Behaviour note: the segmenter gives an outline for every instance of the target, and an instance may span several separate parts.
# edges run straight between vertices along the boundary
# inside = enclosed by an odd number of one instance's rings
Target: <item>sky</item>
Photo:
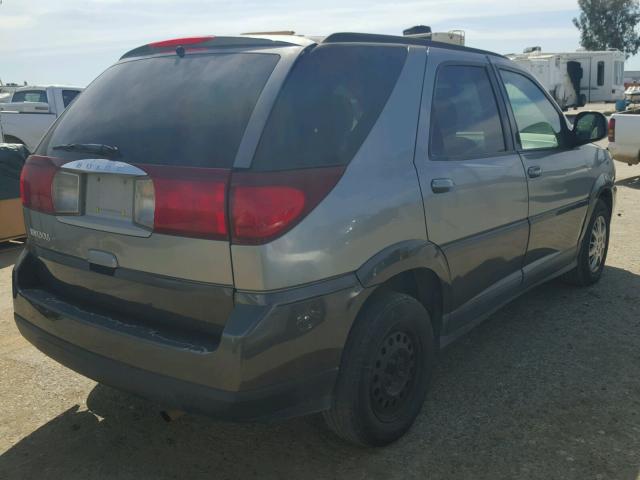
[[[544,51],[572,51],[579,47],[579,33],[570,20],[579,14],[576,0],[539,0],[523,2],[507,0],[409,0],[395,3],[383,0],[325,0],[313,2],[286,0],[251,1],[215,0],[0,0],[0,79],[4,82],[28,82],[32,84],[59,84],[85,86],[126,51],[149,42],[185,36],[236,34],[249,31],[292,30],[300,34],[323,35],[339,31],[351,31],[392,34],[401,34],[403,29],[418,24],[430,25],[433,31],[466,30],[467,45],[506,54],[520,52],[527,46],[541,46]],[[627,60],[626,70],[640,70],[640,55]]]

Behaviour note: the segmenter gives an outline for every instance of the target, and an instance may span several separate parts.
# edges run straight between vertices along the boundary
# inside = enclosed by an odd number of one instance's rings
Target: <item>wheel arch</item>
[[[388,247],[367,261],[356,273],[361,284],[372,291],[359,310],[364,310],[371,301],[384,291],[394,291],[412,296],[421,303],[430,314],[436,340],[442,331],[443,317],[448,310],[450,295],[450,277],[448,264],[442,251],[433,243],[423,240],[409,240]]]
[[[612,175],[608,173],[602,173],[595,181],[589,196],[589,202],[578,243],[578,248],[582,243],[591,217],[598,201],[601,199],[606,203],[609,208],[610,214],[613,215],[613,209],[615,205],[615,183]]]

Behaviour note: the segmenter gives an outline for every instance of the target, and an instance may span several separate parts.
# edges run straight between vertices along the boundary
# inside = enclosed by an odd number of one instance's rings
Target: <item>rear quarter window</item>
[[[287,78],[272,110],[255,153],[251,168],[263,171],[345,165],[352,159],[377,120],[395,85],[406,58],[406,48],[396,46],[331,45],[321,45],[300,57]]]

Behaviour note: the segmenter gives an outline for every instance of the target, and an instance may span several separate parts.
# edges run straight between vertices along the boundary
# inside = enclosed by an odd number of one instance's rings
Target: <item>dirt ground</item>
[[[428,398],[414,428],[400,442],[385,449],[366,450],[349,447],[333,437],[316,416],[273,425],[224,423],[189,415],[169,424],[161,420],[156,406],[88,380],[48,359],[20,337],[12,319],[10,272],[18,250],[3,250],[0,256],[0,479],[93,479],[306,478],[553,479],[640,479],[640,222],[640,168],[618,164],[618,199],[614,214],[608,265],[599,285],[580,290],[555,281],[531,291],[496,314],[444,352]]]

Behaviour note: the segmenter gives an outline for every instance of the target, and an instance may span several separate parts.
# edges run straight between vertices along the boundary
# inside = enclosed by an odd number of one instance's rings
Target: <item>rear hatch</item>
[[[250,51],[206,51],[177,52],[174,45],[169,54],[127,58],[105,71],[67,110],[43,140],[23,171],[23,198],[32,248],[39,259],[38,275],[43,287],[65,300],[140,324],[163,325],[167,330],[189,328],[196,336],[200,331],[220,332],[233,306],[232,293],[233,280],[227,216],[227,190],[231,170],[246,127],[262,91],[280,58],[278,54]]]

